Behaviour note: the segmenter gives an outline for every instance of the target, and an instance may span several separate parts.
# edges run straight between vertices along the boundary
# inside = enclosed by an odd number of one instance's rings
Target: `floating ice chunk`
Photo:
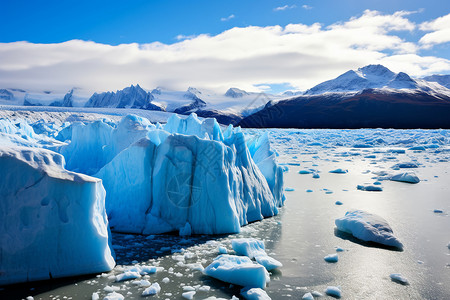
[[[123,300],[124,298],[125,297],[121,294],[116,292],[113,292],[108,294],[102,299],[105,300]]]
[[[228,252],[228,250],[223,246],[219,246],[218,249],[219,254],[227,254]]]
[[[418,165],[416,163],[410,162],[406,162],[402,163],[399,163],[393,166],[392,168],[418,168]]]
[[[328,286],[325,290],[325,294],[327,294],[329,296],[336,298],[341,298],[342,292],[340,288],[336,286]]]
[[[171,280],[167,277],[164,277],[162,280],[163,283],[169,283],[170,281]]]
[[[187,222],[186,222],[185,226],[181,228],[180,227],[179,234],[181,236],[190,236],[191,234],[191,227],[189,223]]]
[[[322,297],[323,295],[323,294],[317,291],[314,291],[310,293],[315,297]]]
[[[239,239],[233,239],[232,242],[232,246],[234,251],[239,255],[247,256],[251,259],[255,258],[255,256],[263,256],[267,255],[265,251],[265,247],[263,241],[252,238],[243,238]]]
[[[245,288],[241,290],[241,294],[244,299],[249,300],[269,300],[271,299],[268,295],[263,289],[259,288],[251,288],[249,289]]]
[[[91,300],[99,300],[99,296],[98,293],[94,292],[91,297]]]
[[[393,181],[397,181],[411,183],[413,184],[421,182],[420,181],[420,180],[416,175],[415,173],[411,172],[407,172],[405,173],[397,174],[390,177],[389,176],[389,180]]]
[[[343,202],[342,202],[338,200],[338,201],[335,202],[336,205],[343,205]]]
[[[389,274],[392,281],[399,283],[403,285],[409,285],[409,281],[405,277],[398,273]]]
[[[434,209],[433,212],[436,213],[442,213],[445,212],[441,209]]]
[[[401,249],[403,248],[402,243],[394,236],[391,228],[384,219],[376,215],[359,210],[353,210],[347,212],[344,217],[334,220],[338,230],[352,234],[355,237],[364,241],[369,241]]]
[[[337,298],[341,298],[341,295],[342,293],[339,287],[333,286],[328,286],[325,291],[326,294],[333,297]]]
[[[267,283],[270,279],[267,270],[261,265],[253,263],[247,256],[224,255],[220,255],[208,266],[205,268],[204,273],[209,276],[213,277],[222,281],[242,286],[249,287],[265,288]]]
[[[133,279],[140,278],[141,276],[138,272],[128,271],[126,272],[125,272],[116,276],[116,281],[118,282]]]
[[[376,181],[372,184],[376,185],[380,185],[383,184],[379,181]]]
[[[314,172],[310,170],[301,170],[299,171],[298,172],[298,173],[303,175],[307,174],[311,174]]]
[[[281,262],[278,261],[271,257],[267,255],[256,255],[255,258],[256,262],[262,265],[269,271],[282,267],[282,266]]]
[[[154,295],[160,292],[161,290],[161,288],[159,284],[157,283],[153,283],[152,285],[147,288],[143,291],[142,296],[145,296]]]
[[[329,171],[329,173],[344,174],[348,173],[348,170],[347,169],[343,169],[339,168],[334,170]]]
[[[351,147],[356,148],[372,148],[373,146],[369,144],[355,144]]]
[[[450,241],[447,246],[448,248],[449,250],[450,248]]]
[[[331,254],[324,257],[324,259],[325,261],[330,263],[334,263],[338,262],[338,255],[336,254]]]
[[[313,192],[313,190],[309,189],[307,189],[306,192],[309,193]]]
[[[365,186],[361,185],[357,185],[357,189],[363,191],[383,191],[382,187],[378,186],[367,185]]]
[[[147,280],[139,280],[135,281],[132,283],[140,287],[147,287],[151,286],[151,283]]]
[[[316,179],[320,178],[320,175],[318,173],[314,173],[312,177],[312,178]]]
[[[255,258],[256,261],[262,265],[269,271],[282,266],[282,264],[278,261],[273,258],[268,256],[265,250],[264,242],[253,238],[244,238],[240,239],[233,239],[232,244],[233,250],[239,255],[243,255],[247,256],[252,259]]]
[[[296,191],[294,190],[296,189],[287,187],[286,186],[285,191],[289,192]]]
[[[190,291],[182,293],[182,297],[189,300],[193,299],[195,294],[197,293],[194,291]]]
[[[22,282],[111,271],[115,264],[109,242],[108,222],[104,206],[105,192],[99,179],[67,171],[63,168],[64,159],[61,155],[51,151],[37,148],[9,147],[0,146],[0,195],[1,200],[0,211],[0,285]]]
[[[427,149],[423,146],[414,146],[409,148],[408,149],[408,150],[423,151],[424,151]]]
[[[336,247],[336,252],[344,252],[345,250],[344,249],[340,247]]]
[[[307,293],[305,293],[302,298],[304,300],[314,300],[314,299],[313,295],[309,292]]]

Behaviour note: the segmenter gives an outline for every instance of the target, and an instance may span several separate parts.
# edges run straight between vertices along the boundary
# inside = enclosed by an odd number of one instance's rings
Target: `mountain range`
[[[190,87],[185,91],[174,91],[159,87],[152,90],[146,90],[138,85],[132,85],[116,92],[103,92],[90,95],[76,87],[65,94],[49,92],[33,93],[20,89],[0,88],[0,104],[37,106],[129,108],[173,112],[180,114],[195,112],[202,117],[216,117],[221,124],[232,124],[247,127],[337,128],[383,127],[406,128],[450,128],[450,75],[432,75],[421,79],[413,78],[403,72],[395,73],[381,65],[370,65],[354,70],[350,70],[335,78],[319,84],[303,92],[295,91],[287,91],[278,95],[247,92],[237,88],[231,88],[222,94]]]

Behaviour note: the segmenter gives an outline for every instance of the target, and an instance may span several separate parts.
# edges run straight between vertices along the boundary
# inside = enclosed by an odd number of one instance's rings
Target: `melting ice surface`
[[[0,291],[0,296],[16,293],[20,299],[32,294],[37,299],[48,299],[57,296],[90,299],[95,292],[102,299],[113,292],[123,295],[125,299],[142,299],[143,292],[152,285],[161,287],[156,298],[182,299],[183,295],[201,299],[212,297],[227,299],[256,296],[276,299],[299,299],[308,294],[315,298],[339,288],[342,297],[350,299],[446,299],[450,293],[450,287],[444,283],[450,280],[449,265],[448,232],[445,228],[450,228],[448,175],[450,170],[449,130],[268,130],[242,130],[247,143],[254,139],[261,139],[267,132],[272,151],[279,153],[277,158],[284,170],[284,182],[294,190],[286,194],[286,203],[276,216],[241,227],[239,233],[226,236],[195,235],[191,236],[167,235],[152,235],[112,233],[117,266],[110,272],[66,282],[64,287],[55,290],[51,284],[28,285],[17,291],[12,286]],[[267,255],[282,263],[283,268],[269,272],[270,280],[264,290],[260,288],[243,289],[240,285],[231,285],[204,274],[204,270],[221,254],[237,255],[232,245],[233,239],[252,238],[263,241]],[[334,221],[352,209],[362,210],[387,220],[404,247],[403,253],[380,247],[370,247],[336,231]],[[157,272],[132,279],[117,282],[117,276],[125,273],[136,267],[150,266],[158,268]],[[412,169],[421,182],[414,184],[388,180],[392,176]],[[338,250],[344,250],[339,253],[339,262],[334,264],[324,261],[324,257]],[[398,284],[390,279],[390,274],[400,274],[409,281],[409,285]],[[363,192],[357,189],[358,185],[383,187],[379,192]],[[297,174],[301,170],[320,172],[320,178]],[[19,136],[18,142],[33,144],[40,136],[25,138]],[[415,163],[419,168],[404,170],[396,164]],[[343,175],[327,173],[340,168],[349,172]],[[432,213],[436,208],[443,209],[443,214]],[[116,129],[117,123],[105,122]],[[339,200],[343,205],[334,205]],[[187,232],[185,223],[182,232]],[[353,149],[353,145],[364,146]]]

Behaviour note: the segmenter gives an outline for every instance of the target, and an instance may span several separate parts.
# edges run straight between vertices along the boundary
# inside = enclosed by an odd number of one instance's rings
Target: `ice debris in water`
[[[394,236],[391,228],[385,220],[379,216],[360,210],[353,210],[346,212],[344,217],[334,220],[338,230],[348,233],[361,240],[369,242],[373,242],[400,249],[404,249],[402,243]]]
[[[333,286],[328,286],[325,291],[326,294],[333,297],[337,298],[341,298],[341,295],[342,293],[339,287]]]
[[[262,265],[269,271],[270,271],[276,268],[283,267],[281,263],[273,258],[267,255],[263,241],[252,238],[243,238],[239,239],[233,239],[232,244],[233,250],[239,255],[243,255],[247,256],[251,259],[255,259],[258,263]]]
[[[348,170],[346,169],[337,168],[339,169],[335,169],[328,172],[330,173],[343,174],[349,173],[348,172]]]
[[[124,296],[122,294],[115,292],[113,292],[108,294],[102,299],[105,300],[124,300]]]
[[[357,185],[357,189],[363,191],[383,191],[382,187],[378,186],[367,185],[363,186],[365,185]]]
[[[415,184],[420,182],[420,180],[415,173],[411,172],[404,172],[406,173],[402,173],[394,175],[389,177],[389,180],[394,181],[404,182],[409,183]]]
[[[307,293],[305,293],[302,298],[304,300],[314,300],[314,299],[313,295],[309,292]]]
[[[330,263],[334,263],[338,262],[338,255],[336,254],[331,254],[324,257],[324,259],[325,261]]]
[[[263,265],[255,263],[247,256],[239,256],[223,254],[216,257],[212,263],[204,269],[204,273],[209,276],[213,277],[222,281],[246,287],[265,288],[270,279],[268,272]]]
[[[160,292],[161,290],[161,288],[159,284],[158,283],[154,283],[148,287],[143,291],[142,296],[154,295]]]
[[[392,281],[399,283],[403,285],[409,285],[409,281],[405,277],[398,273],[389,274]]]
[[[245,288],[241,290],[241,294],[244,299],[249,300],[269,300],[271,299],[268,295],[263,289],[259,288]]]

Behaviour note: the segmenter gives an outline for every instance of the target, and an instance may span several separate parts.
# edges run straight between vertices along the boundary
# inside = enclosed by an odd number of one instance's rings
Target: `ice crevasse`
[[[99,179],[67,171],[63,167],[65,158],[57,153],[39,148],[0,146],[0,212],[0,285],[6,284],[108,271],[112,269],[115,264],[109,243],[109,228],[104,206],[105,191]]]
[[[276,153],[271,150],[268,137],[265,135],[247,140],[240,128],[228,127],[223,131],[215,119],[205,119],[201,122],[194,113],[187,118],[183,119],[176,115],[172,116],[165,125],[153,125],[145,119],[132,115],[126,116],[115,128],[106,123],[99,121],[88,124],[73,124],[71,140],[67,146],[61,148],[60,152],[66,157],[68,169],[86,173],[102,179],[106,192],[106,207],[111,229],[118,232],[153,234],[182,230],[189,226],[192,234],[218,234],[239,232],[242,225],[277,214],[284,201],[283,188],[283,172],[276,162]]]

